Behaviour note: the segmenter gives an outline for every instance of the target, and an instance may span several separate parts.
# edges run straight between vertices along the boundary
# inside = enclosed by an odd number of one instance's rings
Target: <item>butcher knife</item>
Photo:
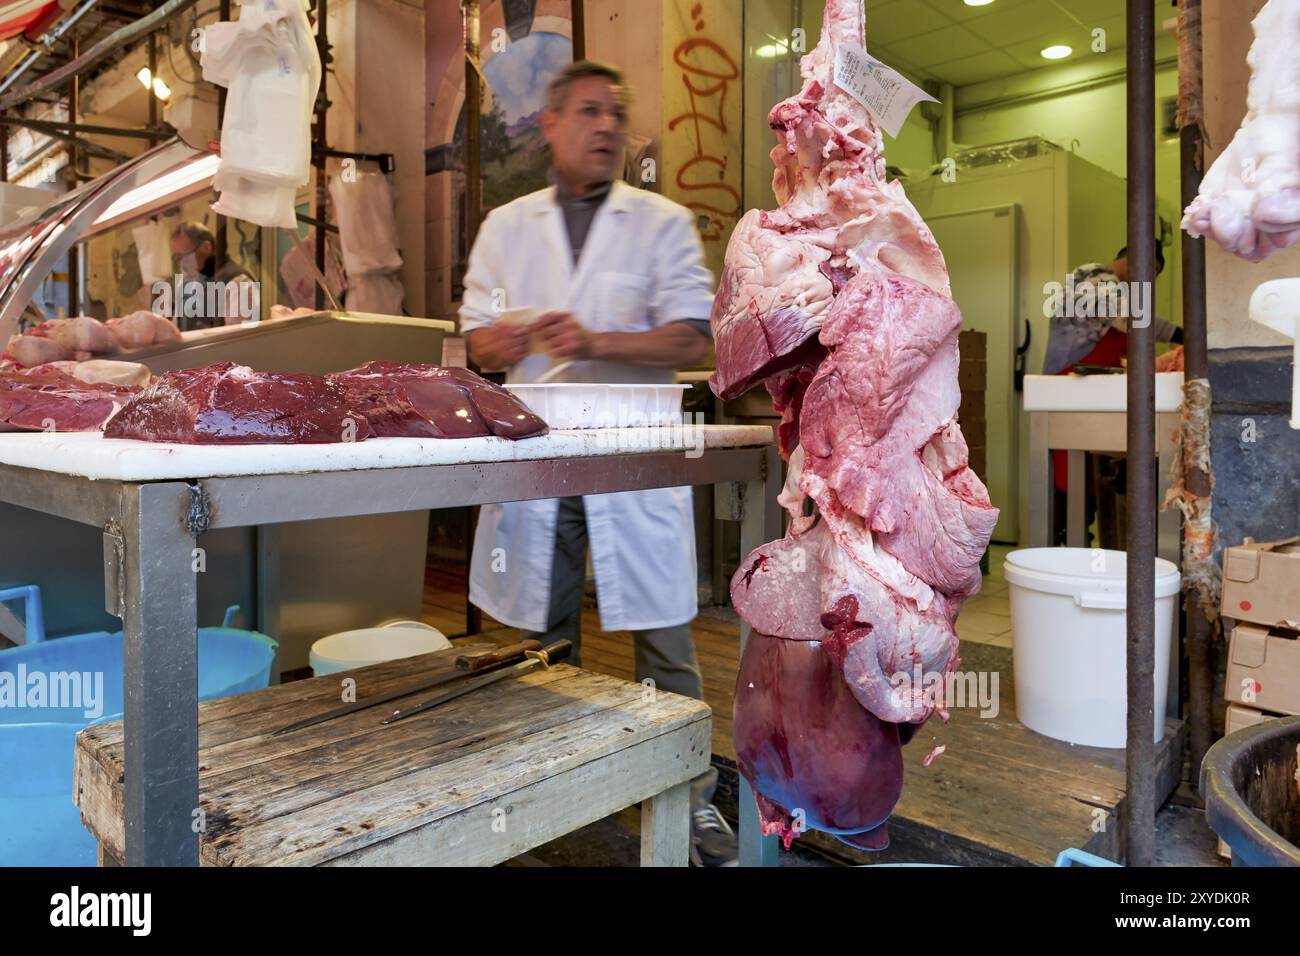
[[[538,651],[525,651],[525,660],[511,667],[499,669],[480,677],[465,681],[423,703],[406,709],[399,709],[381,723],[387,725],[425,711],[465,695],[473,691],[505,679],[521,675],[539,666],[548,668],[571,654],[573,646],[569,640],[559,640]]]
[[[485,653],[472,655],[461,655],[456,658],[456,672],[441,675],[418,684],[352,703],[294,723],[273,732],[268,736],[279,736],[315,725],[371,707],[455,681],[465,680],[474,675],[480,675],[501,669],[524,658],[527,653],[541,652],[542,646],[537,640],[526,640]]]

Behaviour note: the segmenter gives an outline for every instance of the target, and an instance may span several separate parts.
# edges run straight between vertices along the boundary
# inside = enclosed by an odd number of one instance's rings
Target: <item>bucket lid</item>
[[[1004,576],[1009,583],[1032,590],[1075,597],[1084,592],[1124,595],[1127,588],[1127,553],[1115,550],[1061,547],[1023,549],[1010,552],[1004,561]],[[1155,561],[1155,598],[1165,598],[1178,593],[1182,578],[1177,567],[1170,561],[1157,557]]]
[[[425,654],[451,647],[450,643],[440,631],[431,627],[426,629],[392,625],[383,627],[367,628],[336,633],[315,642],[311,648],[311,654],[318,659],[348,663],[384,661]]]

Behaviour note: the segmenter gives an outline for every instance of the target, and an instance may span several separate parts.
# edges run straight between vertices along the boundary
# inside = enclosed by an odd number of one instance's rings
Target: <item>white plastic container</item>
[[[683,396],[689,385],[650,385],[567,383],[509,384],[504,386],[554,429],[583,429],[680,425]]]
[[[1126,685],[1126,555],[1119,551],[1072,548],[1034,548],[1010,552],[1005,560],[1004,575],[1009,585],[1014,651],[1014,674],[1017,718],[1028,728],[1053,738],[1081,745],[1123,749],[1126,745],[1127,694]],[[1180,572],[1171,562],[1156,558],[1154,741],[1163,737],[1175,612],[1180,585]]]
[[[421,622],[409,621],[396,621],[383,626],[342,632],[320,639],[311,646],[309,662],[315,676],[341,672],[383,662],[445,650],[453,645],[439,630]]]

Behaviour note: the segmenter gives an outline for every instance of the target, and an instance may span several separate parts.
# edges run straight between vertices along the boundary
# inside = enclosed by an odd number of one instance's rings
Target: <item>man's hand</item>
[[[534,322],[531,328],[532,333],[537,335],[545,351],[557,358],[565,360],[586,360],[595,358],[595,336],[578,323],[572,314],[567,312],[547,312]]]
[[[473,330],[467,334],[467,347],[472,360],[486,370],[502,370],[516,365],[528,355],[530,333],[528,327],[499,324]]]

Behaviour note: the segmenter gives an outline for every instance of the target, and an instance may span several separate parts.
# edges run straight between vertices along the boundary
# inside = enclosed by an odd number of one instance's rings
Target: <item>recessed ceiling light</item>
[[[968,6],[977,7],[991,4],[994,0],[964,0],[964,3]]]
[[[1054,45],[1046,48],[1041,51],[1040,55],[1045,58],[1051,60],[1059,60],[1067,57],[1073,52],[1071,47],[1067,45]]]

